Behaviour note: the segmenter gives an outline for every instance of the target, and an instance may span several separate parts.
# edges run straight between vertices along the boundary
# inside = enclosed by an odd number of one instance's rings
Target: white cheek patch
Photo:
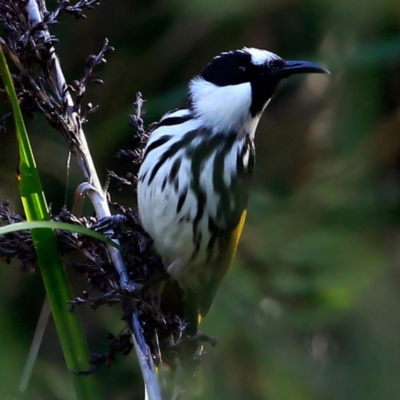
[[[251,86],[248,82],[236,85],[224,86],[220,87],[212,83],[206,81],[200,77],[196,77],[190,83],[190,92],[193,100],[193,104],[196,115],[201,119],[205,126],[214,132],[227,132],[240,126],[249,116],[249,111],[251,104],[252,97],[251,90]]]

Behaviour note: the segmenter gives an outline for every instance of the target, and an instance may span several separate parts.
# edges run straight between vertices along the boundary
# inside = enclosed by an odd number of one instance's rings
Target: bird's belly
[[[139,213],[143,227],[152,238],[156,249],[161,256],[165,267],[170,275],[184,288],[195,290],[207,285],[212,278],[213,269],[217,268],[215,262],[228,250],[230,235],[240,221],[242,211],[236,174],[238,155],[244,153],[242,147],[247,143],[215,135],[215,150],[201,135],[201,130],[188,147],[171,154],[174,143],[154,148],[143,161],[138,179],[138,203]],[[200,139],[204,142],[204,146],[200,146]],[[148,147],[154,146],[152,141]]]
[[[177,189],[172,185],[167,185],[163,187],[162,183],[155,180],[148,186],[146,180],[138,185],[138,205],[143,227],[152,238],[156,249],[161,256],[165,267],[173,278],[178,280],[182,286],[194,288],[198,285],[197,278],[194,282],[191,277],[199,276],[193,272],[201,269],[202,265],[206,263],[207,256],[206,251],[206,245],[209,241],[210,237],[207,214],[209,210],[205,207],[204,214],[196,226],[201,235],[194,236],[193,224],[198,210],[198,200],[192,190],[188,188],[185,200],[177,213],[178,204],[182,190]],[[186,185],[183,177],[180,181],[182,187]]]

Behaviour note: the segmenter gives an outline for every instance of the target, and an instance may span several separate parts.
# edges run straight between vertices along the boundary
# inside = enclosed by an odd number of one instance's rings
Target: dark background
[[[201,327],[204,332],[220,339],[216,348],[207,347],[204,361],[201,399],[340,400],[400,399],[400,234],[400,99],[400,3],[395,0],[368,1],[284,0],[205,0],[133,1],[105,1],[82,22],[65,15],[51,30],[60,40],[57,50],[69,82],[82,76],[85,57],[99,50],[106,36],[116,50],[98,71],[105,84],[92,87],[87,99],[101,107],[84,128],[99,172],[104,180],[108,168],[123,173],[127,168],[114,156],[119,148],[129,148],[132,131],[127,122],[136,91],[141,91],[146,99],[146,124],[155,121],[166,111],[180,105],[185,95],[187,82],[214,56],[223,51],[248,46],[268,49],[288,59],[308,59],[330,68],[332,76],[315,75],[294,77],[282,84],[259,125],[256,138],[257,158],[247,221],[235,263],[221,287],[213,308]],[[74,399],[53,324],[48,328],[28,393],[22,397],[16,391],[44,295],[39,273],[20,272],[16,265],[0,264],[0,385],[3,399]],[[46,125],[41,116],[27,123],[48,199],[56,213],[65,202],[71,207],[75,188],[83,179],[73,161],[68,184],[66,177],[67,149],[59,134]],[[106,399],[141,399],[142,386],[134,354],[119,358],[112,368],[98,371]],[[117,307],[95,311],[80,309],[92,351],[101,352],[107,348],[106,332],[118,333],[123,327]],[[9,199],[13,210],[22,211],[14,174],[17,161],[15,139],[12,129],[1,135],[0,158],[0,200]],[[75,296],[87,286],[80,275],[70,272]],[[135,200],[111,186],[113,199],[130,206]],[[88,203],[87,214],[93,213]]]

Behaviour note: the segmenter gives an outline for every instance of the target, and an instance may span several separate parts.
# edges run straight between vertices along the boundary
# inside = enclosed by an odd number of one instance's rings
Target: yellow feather
[[[245,221],[246,220],[247,210],[243,210],[239,223],[235,230],[233,231],[229,245],[229,249],[228,253],[229,259],[229,266],[233,261],[238,245],[241,234],[242,233]]]
[[[244,210],[241,215],[238,225],[232,232],[228,245],[221,258],[219,258],[216,264],[211,266],[214,272],[214,275],[208,287],[204,292],[199,294],[197,299],[198,305],[198,323],[200,323],[202,317],[205,317],[211,307],[214,297],[221,281],[227,272],[234,258],[245,221],[247,212]]]

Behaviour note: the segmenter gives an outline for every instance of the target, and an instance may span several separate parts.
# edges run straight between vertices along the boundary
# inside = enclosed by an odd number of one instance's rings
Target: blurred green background
[[[216,348],[207,347],[203,365],[203,389],[198,399],[267,400],[389,400],[400,399],[400,2],[396,0],[365,1],[357,0],[218,0],[121,0],[104,2],[80,22],[63,15],[60,24],[50,28],[60,40],[58,50],[67,80],[81,78],[85,57],[99,50],[106,36],[116,50],[97,74],[106,82],[101,86],[93,86],[86,99],[102,107],[91,118],[85,129],[99,173],[104,179],[108,168],[122,173],[129,168],[114,156],[119,148],[131,148],[128,118],[137,90],[147,99],[145,122],[153,122],[168,110],[180,105],[185,95],[187,83],[216,53],[245,46],[265,48],[289,59],[309,59],[330,68],[332,76],[315,75],[294,77],[283,83],[259,125],[256,138],[257,162],[251,192],[248,219],[234,265],[221,287],[213,307],[201,327],[207,335],[220,337]],[[17,264],[0,266],[0,386],[2,399],[74,399],[53,324],[48,328],[28,393],[18,394],[17,387],[44,296],[39,273],[20,272]],[[56,213],[65,202],[71,207],[75,187],[83,180],[74,162],[66,185],[66,147],[58,133],[50,129],[41,116],[27,123],[48,199]],[[111,369],[102,368],[98,373],[106,399],[142,399],[142,385],[134,354],[120,358]],[[107,349],[106,332],[118,333],[123,326],[118,307],[92,311],[80,308],[92,351],[99,352]],[[12,129],[2,134],[0,150],[0,200],[9,199],[13,210],[22,211],[14,175],[17,160],[15,139]],[[70,271],[74,294],[88,287],[82,276]],[[112,199],[132,206],[133,199],[111,186]]]

